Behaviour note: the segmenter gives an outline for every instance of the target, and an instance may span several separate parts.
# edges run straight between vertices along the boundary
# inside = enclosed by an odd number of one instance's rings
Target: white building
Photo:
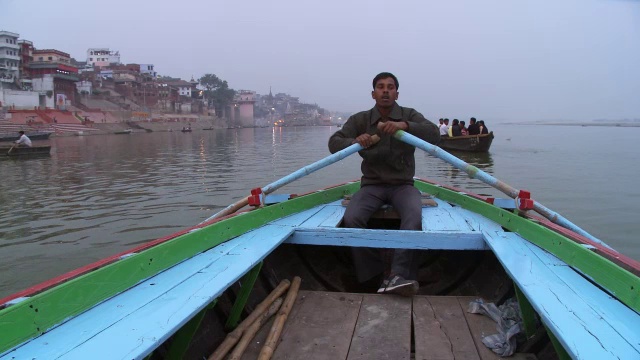
[[[157,77],[157,73],[154,69],[154,65],[152,64],[140,64],[140,73],[143,74],[149,74],[152,78],[156,78]]]
[[[119,51],[112,51],[108,48],[91,48],[87,50],[87,64],[94,66],[107,66],[113,63],[120,64],[120,56]]]
[[[20,77],[19,71],[20,61],[19,51],[20,47],[18,41],[19,34],[6,31],[0,31],[0,84],[13,83]]]

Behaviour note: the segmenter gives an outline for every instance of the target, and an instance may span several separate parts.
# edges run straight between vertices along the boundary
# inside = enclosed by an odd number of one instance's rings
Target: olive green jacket
[[[415,160],[414,156],[415,148],[394,138],[390,135],[380,133],[381,139],[378,143],[366,149],[362,149],[359,153],[363,160],[361,166],[362,175],[361,186],[372,184],[388,184],[392,185],[413,184],[413,178],[415,174]],[[329,140],[329,151],[334,153],[348,147],[354,143],[356,137],[364,133],[368,133],[372,135],[377,133],[377,123],[383,120],[377,108],[373,107],[372,109],[355,114],[350,117],[341,129],[332,135]],[[435,145],[440,141],[439,128],[414,109],[400,106],[396,103],[392,109],[388,120],[395,121],[405,121],[408,125],[406,132]]]

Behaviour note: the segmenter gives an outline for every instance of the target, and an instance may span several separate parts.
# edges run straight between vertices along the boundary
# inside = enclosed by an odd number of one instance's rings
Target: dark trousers
[[[345,212],[343,223],[344,227],[353,228],[366,228],[367,222],[373,213],[385,204],[391,205],[399,214],[401,221],[400,230],[422,230],[422,211],[421,196],[419,190],[412,185],[366,185],[353,195]],[[388,265],[390,265],[390,276],[399,275],[406,279],[417,279],[417,266],[414,251],[406,249],[394,249],[391,258],[391,263],[387,265],[381,257],[381,249],[365,248],[351,248],[358,281],[364,282],[383,272]]]

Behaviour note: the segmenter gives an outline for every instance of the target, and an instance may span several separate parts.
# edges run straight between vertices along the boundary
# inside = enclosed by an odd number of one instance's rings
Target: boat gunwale
[[[282,203],[240,213],[233,214],[228,217],[213,220],[176,233],[144,251],[120,258],[60,283],[10,306],[0,309],[0,355],[41,334],[105,300],[126,290],[166,269],[248,231],[261,226],[275,219],[305,210],[321,204],[340,199],[345,195],[357,191],[356,183],[348,183],[341,186],[329,188],[324,191],[318,191],[294,198],[286,202],[286,206]],[[78,295],[85,285],[93,285],[91,281],[100,283],[103,287],[91,286],[91,294],[83,294],[81,304],[75,297],[71,303],[64,302],[74,295]]]

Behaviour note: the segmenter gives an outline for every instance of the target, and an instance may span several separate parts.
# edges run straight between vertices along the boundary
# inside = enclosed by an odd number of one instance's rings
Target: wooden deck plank
[[[488,243],[508,273],[518,285],[545,324],[562,344],[565,350],[574,358],[605,359],[625,359],[640,358],[639,344],[633,340],[638,338],[637,327],[631,329],[627,324],[638,324],[640,315],[606,294],[599,288],[580,276],[567,277],[570,269],[565,265],[559,266],[556,260],[542,254],[542,250],[535,247],[515,233],[494,233],[484,232]],[[603,318],[615,313],[627,315],[615,315],[616,318]]]
[[[441,231],[464,232],[471,232],[473,229],[458,212],[457,207],[445,206],[439,206],[437,207],[422,207],[422,225],[423,231]]]
[[[453,360],[452,345],[440,322],[436,317],[430,303],[426,297],[416,296],[413,300],[413,317],[415,345],[415,360],[422,360],[435,359],[442,360]]]
[[[399,230],[378,230],[343,228],[306,228],[304,229],[296,229],[295,233],[285,242],[294,244],[346,246],[384,248],[400,248],[430,250],[436,249],[469,250],[488,250],[483,235],[479,232],[472,232],[436,231],[432,232]]]
[[[273,225],[288,226],[296,227],[298,226],[312,217],[321,210],[325,206],[319,206],[306,210],[281,218],[272,221],[269,223]]]
[[[335,228],[342,220],[345,211],[345,207],[338,205],[333,205],[329,206],[324,206],[321,210],[305,221],[301,223],[300,228],[330,227]]]
[[[420,360],[434,359],[481,360],[477,351],[461,307],[456,297],[438,296],[415,296],[414,301],[414,314],[416,350],[415,359]]]
[[[469,210],[459,207],[455,207],[456,211],[465,221],[471,227],[472,231],[482,232],[483,231],[502,231],[502,227],[497,223]]]
[[[297,311],[291,314],[272,359],[345,359],[349,350],[350,341],[353,334],[362,300],[362,295],[358,294],[300,291],[295,304]]]
[[[370,359],[391,359],[398,360],[405,359],[409,360],[411,356],[411,299],[394,295],[364,295],[355,331],[352,338],[348,358],[349,360]]]

